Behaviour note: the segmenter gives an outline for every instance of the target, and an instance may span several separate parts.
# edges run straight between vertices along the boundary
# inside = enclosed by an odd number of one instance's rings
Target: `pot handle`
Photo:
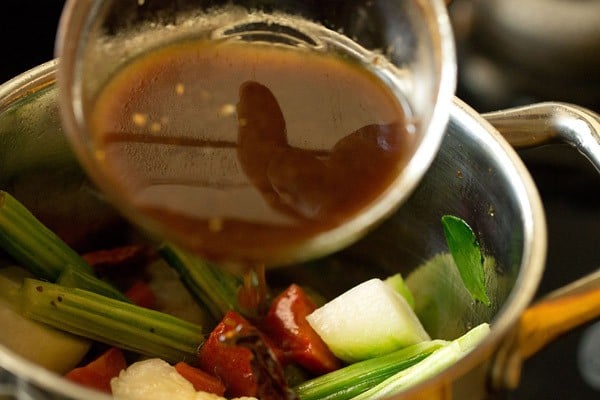
[[[560,289],[551,293],[524,311],[515,328],[505,339],[493,358],[490,373],[490,383],[493,389],[499,390],[506,389],[515,389],[518,385],[520,380],[522,363],[528,358],[561,335],[585,323],[600,317],[600,268],[594,272]]]
[[[556,102],[546,102],[483,114],[482,116],[495,127],[512,146],[518,148],[524,148],[559,142],[567,143],[578,149],[594,166],[600,173],[600,116],[592,111],[576,105]]]
[[[548,295],[524,311],[515,328],[507,337],[494,356],[491,367],[491,384],[494,389],[515,389],[519,383],[523,361],[566,332],[600,316],[600,269]],[[572,145],[592,163],[600,173],[600,115],[579,106],[564,103],[548,102],[483,114],[483,117],[495,127],[511,145],[517,148],[524,148],[560,142]]]

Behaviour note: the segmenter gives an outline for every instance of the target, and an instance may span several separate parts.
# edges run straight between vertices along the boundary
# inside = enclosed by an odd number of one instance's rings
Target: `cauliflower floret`
[[[154,358],[134,363],[126,369],[120,372],[119,376],[111,380],[111,386],[113,397],[117,400],[226,400],[222,397],[209,393],[196,391],[191,383],[179,374],[175,368],[163,360]],[[248,396],[232,400],[257,400]]]
[[[159,359],[149,359],[132,364],[126,369],[120,372],[119,376],[111,380],[111,387],[114,398],[120,400],[160,400],[164,399],[195,400],[197,396],[192,384],[179,374],[174,367],[163,360]]]

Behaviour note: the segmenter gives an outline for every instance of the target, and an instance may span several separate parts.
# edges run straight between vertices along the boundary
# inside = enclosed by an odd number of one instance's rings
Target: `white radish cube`
[[[430,339],[416,315],[403,297],[380,279],[372,279],[353,288],[334,299],[307,316],[307,320],[336,356],[347,362],[354,362],[383,355],[413,344]]]

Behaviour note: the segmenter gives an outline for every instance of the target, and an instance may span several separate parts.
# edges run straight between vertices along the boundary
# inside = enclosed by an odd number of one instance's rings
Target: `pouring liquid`
[[[400,97],[372,70],[341,55],[333,56],[305,49],[295,49],[258,43],[198,40],[178,43],[143,55],[123,68],[106,84],[93,105],[90,126],[95,143],[98,165],[128,204],[159,225],[166,237],[201,256],[219,262],[233,264],[245,274],[245,287],[239,293],[240,301],[249,309],[258,309],[264,299],[264,265],[284,261],[287,249],[341,224],[372,203],[401,172],[413,145],[406,127],[406,110]]]

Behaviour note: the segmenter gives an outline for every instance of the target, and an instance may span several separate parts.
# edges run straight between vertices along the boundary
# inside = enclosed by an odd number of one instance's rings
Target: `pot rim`
[[[93,400],[109,400],[113,397],[71,382],[56,374],[26,359],[0,344],[0,368],[4,369],[17,378],[36,385],[44,389],[66,397]],[[19,101],[44,89],[55,85],[58,59],[52,59],[20,74],[0,85],[0,113],[12,106]],[[20,384],[16,384],[14,389],[19,391],[24,387]]]
[[[55,83],[55,75],[58,63],[58,59],[53,59],[34,67],[20,74],[5,82],[0,84],[0,112],[2,112],[7,108],[23,98]]]
[[[508,297],[490,324],[491,331],[478,346],[457,362],[435,376],[390,399],[412,398],[428,387],[442,387],[462,376],[485,361],[490,361],[493,354],[510,335],[519,322],[519,318],[532,301],[539,285],[544,271],[547,252],[547,223],[542,201],[536,185],[524,163],[512,147],[497,130],[478,113],[463,101],[455,97],[450,111],[451,121],[459,121],[470,129],[488,133],[479,137],[483,141],[497,154],[501,154],[513,168],[510,175],[519,205],[524,212],[523,230],[523,242],[531,244],[524,246],[518,277]],[[485,379],[489,377],[489,371],[486,371]]]
[[[524,242],[531,246],[525,246],[517,280],[508,297],[492,323],[491,333],[471,352],[443,372],[404,392],[395,398],[409,397],[432,385],[439,385],[451,382],[472,369],[489,357],[518,321],[519,317],[532,301],[542,276],[546,258],[547,242],[546,221],[541,199],[534,182],[523,162],[501,134],[470,107],[458,98],[454,98],[450,110],[451,121],[458,121],[466,127],[480,133],[478,138],[498,154],[501,154],[507,164],[513,166],[509,171],[519,203],[524,215]],[[27,360],[0,344],[0,367],[28,382],[34,383],[44,389],[66,397],[95,400],[110,400],[111,396],[92,390],[71,382],[52,372]],[[54,59],[33,68],[0,85],[0,112],[24,98],[50,86],[55,85],[58,60]]]

